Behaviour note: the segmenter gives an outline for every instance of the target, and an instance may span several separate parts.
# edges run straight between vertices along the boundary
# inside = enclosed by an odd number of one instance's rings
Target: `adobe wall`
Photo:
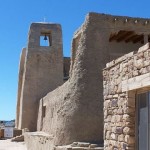
[[[109,63],[107,63],[106,67],[103,72],[103,76],[104,98],[104,150],[117,149],[131,149],[136,150],[136,137],[139,137],[136,134],[136,103],[135,98],[137,91],[141,90],[150,89],[150,46],[148,42],[147,44],[140,48],[139,48],[138,52],[132,52],[121,57]]]
[[[105,66],[106,63],[123,55],[124,54],[137,49],[142,45],[141,43],[123,42],[109,41],[110,35],[111,33],[118,32],[121,30],[133,30],[138,33],[142,33],[141,28],[145,30],[149,29],[150,25],[143,25],[144,19],[137,23],[134,22],[137,18],[122,17],[106,15],[103,14],[89,13],[86,18],[85,22],[80,28],[74,35],[72,45],[72,52],[70,72],[70,79],[66,82],[60,87],[49,93],[44,97],[40,101],[39,111],[38,118],[38,123],[37,127],[38,131],[43,131],[50,134],[54,137],[53,144],[60,145],[69,144],[75,141],[81,141],[93,143],[103,143],[103,81],[102,70]],[[128,22],[124,21],[128,18]]]
[[[26,53],[26,48],[23,48],[22,51],[20,58],[19,71],[18,87],[17,104],[16,113],[16,117],[15,126],[18,127],[19,118],[20,114],[20,101],[21,97],[22,85],[23,80],[24,68],[26,56],[27,51]]]
[[[31,131],[36,131],[37,121],[38,108],[39,104],[39,100],[49,92],[53,90],[59,86],[63,83],[63,65],[62,42],[62,35],[61,26],[58,24],[36,23],[32,23],[30,27],[29,35],[28,40],[28,44],[26,50],[26,58],[24,58],[24,54],[22,59],[21,60],[20,70],[19,77],[18,96],[17,113],[17,127],[20,129],[27,128]],[[41,46],[40,43],[40,36],[47,34],[50,39],[50,45],[48,46]]]

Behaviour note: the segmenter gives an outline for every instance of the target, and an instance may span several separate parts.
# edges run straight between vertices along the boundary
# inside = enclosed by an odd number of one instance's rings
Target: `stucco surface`
[[[79,30],[75,33],[72,44],[72,56],[70,72],[70,79],[60,87],[53,91],[47,94],[40,102],[38,122],[38,130],[41,130],[50,134],[54,136],[54,142],[56,145],[69,144],[75,141],[83,141],[97,143],[103,143],[103,98],[102,75],[102,69],[109,60],[120,55],[130,50],[126,48],[126,43],[111,43],[108,41],[111,31],[110,27],[111,23],[106,21],[107,16],[103,15],[99,15],[94,13],[90,13],[86,18],[84,23]],[[131,51],[140,44],[134,44],[130,43],[129,46]],[[42,117],[42,106],[46,106],[46,113],[45,117]],[[113,56],[113,53],[118,54]],[[102,29],[105,27],[107,30]]]
[[[61,25],[57,24],[32,23],[30,27],[28,40],[28,44],[26,49],[27,51],[25,57],[21,57],[21,61],[20,70],[19,75],[19,79],[22,79],[22,81],[19,80],[19,90],[17,116],[17,127],[20,129],[27,128],[31,131],[36,131],[38,110],[39,100],[48,93],[48,92],[53,90],[63,83],[63,65],[62,44],[62,40]],[[41,46],[40,43],[40,37],[43,32],[46,34],[47,33],[51,34],[52,39],[51,40],[51,45],[49,46]],[[21,54],[24,56],[24,53]],[[21,63],[24,62],[24,65]]]

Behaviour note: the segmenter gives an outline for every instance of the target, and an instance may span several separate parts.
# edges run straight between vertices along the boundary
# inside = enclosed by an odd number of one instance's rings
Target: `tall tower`
[[[27,128],[31,131],[36,131],[37,121],[38,108],[39,104],[39,100],[43,97],[49,92],[53,90],[59,86],[63,83],[63,64],[62,41],[62,32],[61,27],[59,24],[37,23],[32,23],[30,27],[28,39],[28,44],[26,49],[23,49],[20,62],[19,78],[18,89],[17,112],[16,123],[16,127],[20,129]]]

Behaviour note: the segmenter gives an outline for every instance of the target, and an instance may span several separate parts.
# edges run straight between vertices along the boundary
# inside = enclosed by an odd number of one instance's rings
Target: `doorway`
[[[150,150],[150,91],[147,92],[138,94],[137,95],[136,105],[137,111],[137,124],[136,129],[137,127],[136,131],[137,143],[136,141],[137,150]]]

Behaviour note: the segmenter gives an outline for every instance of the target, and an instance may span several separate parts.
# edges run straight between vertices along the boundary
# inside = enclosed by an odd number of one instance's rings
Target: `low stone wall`
[[[24,139],[28,150],[49,150],[53,149],[54,146],[51,141],[53,140],[53,137],[43,132],[26,132],[24,135]]]
[[[24,134],[25,138],[25,140],[27,147],[28,150],[103,150],[103,149],[102,145],[89,143],[85,142],[73,142],[73,143],[69,145],[65,145],[61,146],[53,145],[53,136],[47,134],[43,132],[29,132]]]
[[[135,147],[136,138],[135,140],[135,90],[145,87],[150,86],[150,54],[149,43],[138,49],[140,50],[136,53],[132,52],[121,57],[107,64],[105,69],[103,71],[103,76],[104,98],[104,149],[107,150],[113,149],[114,150],[137,149]]]
[[[15,128],[13,132],[13,137],[14,137],[22,135],[22,130],[21,130]]]

